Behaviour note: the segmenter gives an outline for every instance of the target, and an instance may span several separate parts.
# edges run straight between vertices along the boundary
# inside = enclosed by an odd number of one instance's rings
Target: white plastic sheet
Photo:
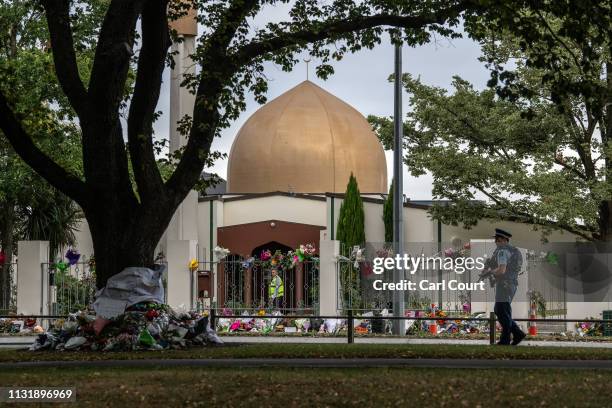
[[[107,282],[106,286],[96,293],[96,299],[93,305],[97,315],[107,318],[112,318],[122,314],[126,307],[142,302],[164,303],[164,290],[162,282],[162,276],[166,266],[161,265],[153,269],[138,267],[132,267],[126,268],[118,274],[111,277]]]

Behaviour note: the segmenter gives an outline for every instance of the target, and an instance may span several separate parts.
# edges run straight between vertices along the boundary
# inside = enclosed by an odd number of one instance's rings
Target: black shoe
[[[518,345],[526,336],[526,334],[525,333],[521,331],[513,336],[513,340],[511,344],[514,346]]]

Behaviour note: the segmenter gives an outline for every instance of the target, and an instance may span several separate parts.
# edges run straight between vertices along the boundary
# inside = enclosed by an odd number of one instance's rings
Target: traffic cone
[[[534,320],[537,318],[536,313],[536,307],[535,303],[531,303],[530,308],[530,318],[529,327],[528,332],[529,330],[529,335],[534,336],[536,336],[538,332],[536,323]]]

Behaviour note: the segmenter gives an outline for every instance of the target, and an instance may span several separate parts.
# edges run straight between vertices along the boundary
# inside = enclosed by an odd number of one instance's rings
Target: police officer
[[[276,309],[279,309],[281,304],[282,298],[284,294],[284,286],[283,282],[281,278],[278,274],[278,270],[276,268],[272,268],[271,273],[272,277],[269,286],[269,300],[270,306]]]
[[[526,335],[512,319],[512,314],[511,303],[516,292],[518,284],[518,277],[523,261],[521,252],[515,247],[510,245],[509,241],[512,236],[510,233],[501,229],[496,229],[494,237],[495,238],[496,248],[492,256],[491,271],[496,279],[495,302],[494,311],[502,327],[502,331],[500,341],[496,344],[505,345],[517,345],[524,339]]]

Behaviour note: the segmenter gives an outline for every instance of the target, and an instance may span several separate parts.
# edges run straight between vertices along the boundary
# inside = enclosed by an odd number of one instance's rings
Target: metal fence
[[[197,289],[197,309],[206,309],[213,307],[238,311],[267,309],[272,306],[269,294],[269,289],[271,278],[271,267],[265,262],[251,259],[245,260],[233,257],[216,262],[200,262],[193,280]],[[275,309],[283,311],[299,311],[309,313],[317,313],[319,305],[319,262],[315,258],[296,263],[293,268],[278,268],[278,274],[282,281],[284,292]]]
[[[567,278],[564,273],[560,273],[554,265],[549,264],[546,260],[538,258],[527,258],[528,290],[541,296],[544,302],[544,312],[542,317],[550,320],[544,323],[538,329],[543,332],[558,332],[563,331],[566,323],[561,320],[567,318]],[[559,319],[559,321],[554,321],[554,319]]]
[[[56,315],[64,315],[86,309],[93,302],[95,293],[95,269],[89,262],[79,262],[73,265],[69,265],[62,263],[45,263],[41,265],[44,273],[48,274],[48,308],[49,314]]]
[[[376,290],[374,286],[375,279],[384,282],[393,282],[393,271],[387,270],[380,274],[374,274],[372,264],[368,261],[358,261],[347,259],[339,259],[336,264],[336,272],[339,284],[337,310],[378,311],[385,309],[392,310],[393,306],[393,292],[388,290]],[[419,290],[403,291],[405,308],[415,310],[425,310],[432,304],[441,305],[442,309],[450,312],[467,310],[465,305],[470,303],[469,292],[446,289],[436,290]],[[476,278],[470,270],[460,275],[453,271],[443,270],[421,269],[411,276],[418,277],[419,281],[425,280],[433,284],[451,279],[467,283]],[[404,279],[412,279],[409,275]]]
[[[479,333],[488,335],[489,344],[494,345],[497,339],[497,326],[498,320],[494,312],[490,312],[488,316],[476,317],[459,316],[451,317],[423,317],[391,316],[379,317],[367,316],[357,313],[352,310],[348,310],[344,315],[330,316],[296,315],[285,316],[273,315],[250,315],[244,314],[226,315],[219,315],[219,310],[211,309],[210,318],[211,327],[218,327],[219,320],[228,320],[237,319],[241,321],[269,319],[277,321],[285,319],[306,319],[323,321],[329,319],[340,323],[344,330],[337,332],[345,335],[348,343],[354,343],[356,332],[355,330],[357,322],[367,320],[374,324],[374,320],[385,321],[395,321],[399,320],[408,321],[445,323],[452,322],[471,322],[474,326],[480,328]],[[560,321],[564,323],[578,323],[599,324],[608,328],[612,327],[612,320],[606,319],[558,319]],[[535,323],[539,326],[548,323],[556,323],[557,319],[545,319],[513,319],[517,322],[522,322],[531,324]],[[360,337],[366,337],[369,335],[360,335]]]
[[[0,314],[6,314],[15,313],[17,309],[17,279],[18,269],[16,263],[6,263],[4,264],[0,264]]]

